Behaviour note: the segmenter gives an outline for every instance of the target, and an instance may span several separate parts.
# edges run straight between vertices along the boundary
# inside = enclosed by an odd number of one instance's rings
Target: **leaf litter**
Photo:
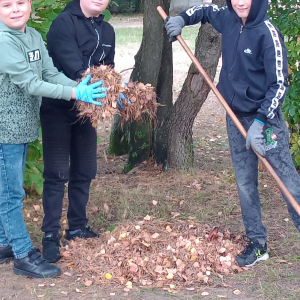
[[[131,291],[132,284],[148,287],[159,287],[175,293],[183,289],[191,290],[200,284],[207,285],[212,284],[216,275],[222,278],[226,275],[237,273],[247,269],[239,267],[235,261],[235,257],[243,249],[241,236],[233,236],[228,229],[213,227],[206,224],[200,224],[192,220],[186,221],[177,220],[172,223],[162,220],[145,219],[138,222],[130,222],[120,225],[112,232],[107,232],[94,239],[78,239],[71,241],[62,251],[62,268],[65,273],[71,273],[74,277],[79,276],[83,278],[85,283],[99,285],[103,288],[118,288],[123,287],[125,291]]]
[[[152,85],[138,82],[130,82],[126,83],[122,82],[122,75],[114,69],[109,66],[99,65],[101,66],[96,66],[89,69],[83,74],[82,80],[90,74],[93,75],[89,83],[93,83],[102,80],[104,81],[102,87],[107,87],[106,97],[101,99],[94,99],[97,101],[101,102],[103,106],[98,106],[80,101],[76,101],[75,105],[79,111],[78,116],[84,120],[88,118],[91,120],[93,127],[97,128],[98,122],[102,122],[106,119],[109,119],[116,114],[120,116],[120,124],[122,125],[126,122],[138,121],[142,119],[142,115],[146,113],[150,119],[156,120],[157,107],[161,105],[156,100],[156,94]],[[130,105],[126,99],[121,99],[119,95],[121,92],[130,101]]]

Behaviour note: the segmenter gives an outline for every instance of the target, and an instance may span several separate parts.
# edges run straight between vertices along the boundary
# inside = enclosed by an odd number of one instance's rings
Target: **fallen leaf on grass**
[[[125,285],[127,289],[131,290],[132,288],[132,282],[130,281],[128,281]]]
[[[77,288],[76,289],[77,294],[78,293],[82,293],[82,291]]]
[[[37,222],[38,220],[38,218],[33,218],[33,222]]]
[[[145,221],[151,221],[152,220],[152,216],[146,215],[144,218]]]
[[[43,295],[39,295],[37,296],[38,298],[42,298],[46,295],[44,294]]]
[[[72,277],[72,274],[68,272],[64,272],[63,274],[70,277],[71,275]]]
[[[62,290],[61,294],[67,295],[68,293],[69,292],[63,291]]]
[[[152,203],[154,206],[157,206],[158,202],[155,200],[153,200]]]
[[[204,296],[208,296],[210,294],[207,292],[202,292],[201,295]]]
[[[238,295],[242,293],[240,290],[235,290],[234,289],[233,294]]]

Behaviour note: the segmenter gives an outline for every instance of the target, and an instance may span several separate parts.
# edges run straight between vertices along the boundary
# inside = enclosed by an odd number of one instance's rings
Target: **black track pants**
[[[43,196],[44,218],[42,228],[42,232],[58,232],[60,229],[60,221],[62,213],[62,207],[65,185],[68,181],[68,190],[69,206],[67,215],[70,230],[74,230],[83,226],[88,222],[86,215],[86,207],[89,196],[89,191],[91,180],[95,177],[97,169],[96,154],[97,140],[96,131],[91,125],[89,120],[83,121],[78,119],[76,109],[72,109],[74,101],[61,106],[42,104],[40,113],[42,130],[42,136],[44,156],[44,192]]]
[[[232,160],[235,172],[236,179],[241,207],[243,220],[247,236],[251,239],[256,239],[263,245],[267,236],[267,231],[262,222],[261,217],[261,205],[258,190],[258,159],[256,155],[251,149],[247,150],[245,144],[245,139],[234,124],[230,117],[227,116],[227,129]],[[264,127],[264,131],[266,135],[266,158],[282,181],[298,203],[300,204],[300,178],[293,164],[289,148],[289,133],[281,111],[279,111],[272,120],[269,119]],[[289,213],[296,227],[300,232],[300,218],[285,196],[283,196],[287,204]],[[245,117],[239,118],[247,132],[254,120],[254,117]]]

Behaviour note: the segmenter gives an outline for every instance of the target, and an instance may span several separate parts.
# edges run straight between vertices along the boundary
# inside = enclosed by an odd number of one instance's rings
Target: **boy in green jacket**
[[[33,247],[22,214],[23,205],[22,201],[25,195],[23,188],[23,174],[26,158],[28,143],[37,139],[38,135],[39,111],[42,96],[65,100],[76,99],[98,105],[102,105],[93,99],[106,97],[105,88],[99,88],[101,81],[88,86],[89,76],[78,85],[54,67],[40,34],[34,29],[27,26],[26,24],[30,17],[31,7],[31,0],[0,0],[0,131],[0,263],[14,259],[14,273],[37,278],[56,277],[62,272],[59,268],[50,264],[41,257],[38,249]]]

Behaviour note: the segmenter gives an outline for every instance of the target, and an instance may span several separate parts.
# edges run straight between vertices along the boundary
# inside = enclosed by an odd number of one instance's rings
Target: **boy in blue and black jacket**
[[[282,35],[266,15],[268,7],[268,0],[226,0],[227,7],[219,7],[215,5],[205,6],[194,6],[176,16],[166,20],[165,26],[172,42],[185,25],[191,25],[200,22],[204,23],[209,22],[218,32],[222,33],[222,69],[217,87],[244,127],[247,131],[246,144],[244,138],[227,114],[227,130],[232,160],[235,172],[244,223],[249,243],[246,249],[236,259],[240,266],[253,266],[257,261],[268,259],[267,246],[266,242],[267,232],[261,220],[261,208],[258,190],[258,159],[251,147],[268,160],[276,172],[298,203],[300,203],[300,178],[294,166],[289,149],[289,133],[280,108],[288,89],[287,79],[288,75],[287,53]],[[287,203],[288,210],[296,227],[300,232],[300,218],[285,196],[283,196]]]

